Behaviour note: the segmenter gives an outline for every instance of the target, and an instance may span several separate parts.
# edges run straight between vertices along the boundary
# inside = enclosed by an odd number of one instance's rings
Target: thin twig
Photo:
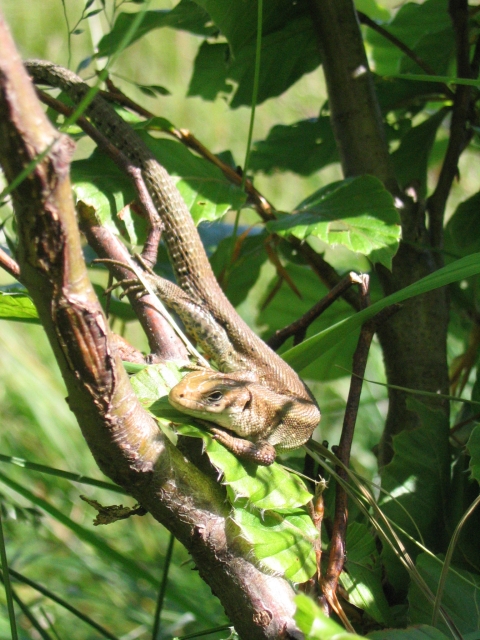
[[[174,138],[220,169],[226,178],[232,183],[238,186],[242,185],[242,176],[232,167],[225,163],[209,150],[189,130],[172,128],[162,129],[162,132]],[[342,278],[331,265],[320,255],[306,243],[290,235],[288,242],[300,253],[323,283],[330,289],[339,283]],[[275,210],[273,206],[253,185],[251,181],[247,179],[245,183],[245,190],[248,196],[249,202],[257,212],[263,221],[267,222],[275,219]],[[147,118],[155,118],[154,114],[139,105],[128,97],[108,79],[107,84],[110,90],[109,92],[100,92],[103,98],[118,103]],[[355,310],[359,310],[359,301],[357,293],[348,288],[344,293],[344,298]]]
[[[348,478],[347,471],[350,459],[350,455],[363,381],[370,345],[378,326],[397,310],[393,307],[388,307],[363,325],[353,360],[353,370],[356,375],[352,376],[341,437],[339,445],[335,453],[340,462],[336,469],[337,474],[344,483]],[[345,560],[345,541],[348,517],[348,495],[342,483],[337,483],[335,507],[335,515],[331,539],[328,566],[324,576],[320,583],[322,595],[320,601],[323,607],[327,612],[331,606],[335,611],[338,607],[336,591]],[[364,282],[361,299],[366,306],[368,303],[368,276],[364,276]]]
[[[300,318],[286,327],[277,331],[266,343],[275,351],[289,338],[294,335],[294,345],[298,344],[303,341],[308,327],[336,300],[349,288],[354,284],[362,284],[362,277],[352,271],[347,275],[334,287],[327,293],[327,295],[318,302]]]
[[[440,174],[435,190],[427,202],[427,207],[430,223],[430,241],[433,248],[442,248],[443,242],[443,229],[445,206],[454,180],[458,174],[458,162],[461,154],[467,145],[473,134],[473,129],[466,129],[469,121],[475,122],[476,118],[472,104],[472,96],[476,94],[471,86],[463,85],[456,85],[451,121],[449,142]],[[466,0],[450,0],[449,9],[455,34],[456,43],[457,77],[462,78],[473,78],[469,60],[469,23],[468,4]]]
[[[163,227],[160,217],[153,203],[150,195],[145,185],[140,169],[133,164],[129,158],[125,155],[85,118],[82,116],[77,119],[77,123],[83,130],[114,162],[121,170],[129,175],[134,185],[150,226],[149,234],[145,245],[143,258],[151,267],[156,261],[157,249]],[[38,95],[42,102],[69,118],[73,110],[43,91],[37,90]]]
[[[2,268],[11,275],[18,280],[20,280],[20,269],[16,261],[11,258],[5,251],[0,248],[0,267]]]
[[[386,39],[388,40],[414,62],[428,75],[437,75],[436,71],[403,42],[394,35],[373,20],[361,11],[357,11],[357,14],[361,23],[366,25]],[[445,93],[448,97],[453,98],[453,91],[445,84],[443,84]]]

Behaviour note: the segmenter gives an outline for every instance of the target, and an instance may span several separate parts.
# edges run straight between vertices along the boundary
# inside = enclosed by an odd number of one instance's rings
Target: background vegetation
[[[0,380],[2,439],[0,478],[8,558],[13,569],[47,586],[123,640],[149,637],[170,542],[170,534],[149,517],[132,518],[98,530],[92,527],[93,510],[79,499],[80,492],[105,504],[133,501],[101,488],[85,485],[15,465],[11,456],[98,479],[102,478],[64,401],[65,388],[41,327],[4,321],[0,335]],[[408,407],[420,420],[420,427],[397,442],[397,456],[382,477],[382,488],[406,499],[399,505],[384,498],[382,507],[405,531],[443,560],[454,528],[478,492],[478,466],[471,481],[469,453],[475,458],[475,406],[453,404],[449,425],[445,424],[446,411],[419,404],[419,398],[411,396]],[[128,95],[154,113],[190,131],[214,153],[232,152],[233,167],[244,162],[250,110],[248,104],[231,109],[227,92],[216,92],[205,76],[198,96],[187,95],[202,38],[180,29],[152,29],[121,54],[111,72],[112,79]],[[436,188],[449,139],[452,96],[440,81],[409,90],[395,76],[399,73],[421,73],[397,47],[363,26],[367,52],[377,77],[377,86],[397,178],[401,187],[423,203]],[[433,621],[427,587],[402,570],[389,548],[366,547],[373,524],[352,505],[348,556],[357,585],[351,588],[351,599],[366,615],[348,611],[358,633]],[[91,4],[87,11],[103,10],[77,23],[85,12],[83,0],[51,0],[23,7],[21,1],[2,0],[1,7],[23,57],[41,57],[75,69],[93,53],[119,13],[139,10],[135,3]],[[244,284],[232,277],[228,291],[242,315],[266,336],[300,316],[327,291],[315,276],[285,250],[280,256],[302,293],[301,300],[286,284],[270,299],[279,279],[274,265],[257,252],[247,256],[251,282]],[[251,165],[256,187],[279,211],[291,211],[318,189],[343,178],[334,150],[303,164],[303,150],[311,135],[297,131],[298,153],[293,145],[294,127],[291,141],[268,147],[257,144]],[[446,0],[404,4],[358,1],[356,7],[386,27],[429,63],[438,76],[456,78],[454,38]],[[174,544],[159,636],[166,638],[228,623],[218,602],[198,576],[181,545]],[[478,148],[475,116],[470,116],[468,148],[462,153],[446,211],[447,237],[437,267],[474,253],[478,248]],[[473,514],[456,550],[444,601],[454,627],[438,622],[434,637],[456,632],[473,640],[480,627],[476,604],[480,582],[480,548]],[[465,376],[453,391],[477,402],[477,281],[462,279],[450,289],[451,310],[446,356],[452,368]],[[258,105],[253,140],[265,141],[275,125],[292,125],[328,115],[327,96],[321,67],[312,64],[292,87]],[[307,370],[323,415],[317,439],[338,442],[348,388],[351,358],[357,335],[353,334]],[[384,428],[388,402],[386,387],[365,382],[351,465],[369,481],[380,482],[376,453]],[[92,638],[101,636],[49,599],[19,582],[14,587],[48,637]],[[372,297],[379,300],[385,294],[367,253],[353,242],[353,251],[317,236],[308,241],[340,274],[350,270],[372,272]],[[435,594],[442,565],[434,556],[410,543],[408,550],[417,561],[417,572]],[[203,222],[201,236],[219,264],[222,254],[219,242],[232,228]],[[338,302],[309,330],[312,336],[353,313],[346,302]],[[385,383],[380,345],[374,341],[365,377],[369,380]],[[148,349],[137,324],[117,318],[113,326],[140,349]],[[476,55],[477,11],[471,8],[469,27],[472,60]],[[94,146],[86,137],[78,141],[76,160],[88,158]],[[25,615],[21,617],[20,637],[41,637]],[[0,620],[0,638],[11,638],[6,608]],[[254,210],[242,211],[241,227],[259,222]],[[7,237],[15,235],[7,206],[2,208]],[[104,271],[92,269],[92,280],[105,287]],[[172,9],[174,2],[151,2],[148,9]],[[103,62],[94,59],[83,73],[90,77]],[[272,157],[277,158],[284,144],[286,161],[269,164]],[[465,423],[449,442],[447,429]],[[367,572],[363,580],[353,571],[353,564]],[[327,492],[327,510],[332,510],[333,490]],[[302,603],[304,618],[317,615]],[[3,286],[11,284],[7,276],[0,273]],[[228,213],[224,222],[231,225],[234,216]],[[228,637],[224,630],[210,637]]]

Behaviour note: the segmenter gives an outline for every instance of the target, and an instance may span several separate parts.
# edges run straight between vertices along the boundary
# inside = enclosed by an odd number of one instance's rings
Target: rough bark
[[[69,406],[75,414],[86,441],[102,471],[125,489],[184,544],[192,556],[201,575],[219,598],[241,637],[252,639],[301,637],[293,621],[293,591],[285,580],[263,574],[242,556],[228,535],[226,526],[228,511],[223,487],[196,467],[165,439],[151,416],[143,410],[132,391],[128,378],[114,349],[108,325],[87,276],[73,203],[68,172],[73,146],[70,140],[56,131],[45,116],[4,23],[0,16],[0,163],[10,184],[39,153],[45,155],[12,193],[18,226],[20,278],[34,300],[67,387]]]

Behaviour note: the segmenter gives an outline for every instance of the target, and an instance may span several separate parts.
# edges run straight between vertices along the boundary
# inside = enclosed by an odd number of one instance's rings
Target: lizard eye
[[[220,401],[223,397],[223,394],[219,391],[218,390],[210,393],[207,397],[208,401],[212,402],[216,402]]]

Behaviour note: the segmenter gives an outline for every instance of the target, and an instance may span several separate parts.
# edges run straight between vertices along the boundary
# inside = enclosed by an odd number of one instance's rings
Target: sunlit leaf
[[[37,324],[39,323],[38,313],[34,304],[30,297],[26,294],[12,291],[0,291],[0,319],[5,320],[12,320]]]
[[[297,608],[295,619],[300,629],[306,636],[310,640],[360,640],[361,636],[345,632],[344,628],[325,614],[315,603],[312,599],[302,594],[296,596],[295,601]]]
[[[352,179],[347,179],[319,191],[300,204],[295,215],[284,215],[277,220],[267,224],[268,229],[282,235],[292,235],[303,240],[312,234],[331,245],[342,245],[351,250],[365,255],[373,262],[379,262],[389,268],[398,246],[401,231],[399,215],[394,205],[393,198],[378,179],[371,176],[362,176]]]
[[[246,509],[235,509],[231,516],[233,522],[238,528],[238,535],[244,540],[261,566],[294,582],[305,582],[316,572],[316,561],[314,549],[314,543],[318,536],[317,531],[306,511],[299,509],[283,513],[267,511],[263,513],[253,512]]]

